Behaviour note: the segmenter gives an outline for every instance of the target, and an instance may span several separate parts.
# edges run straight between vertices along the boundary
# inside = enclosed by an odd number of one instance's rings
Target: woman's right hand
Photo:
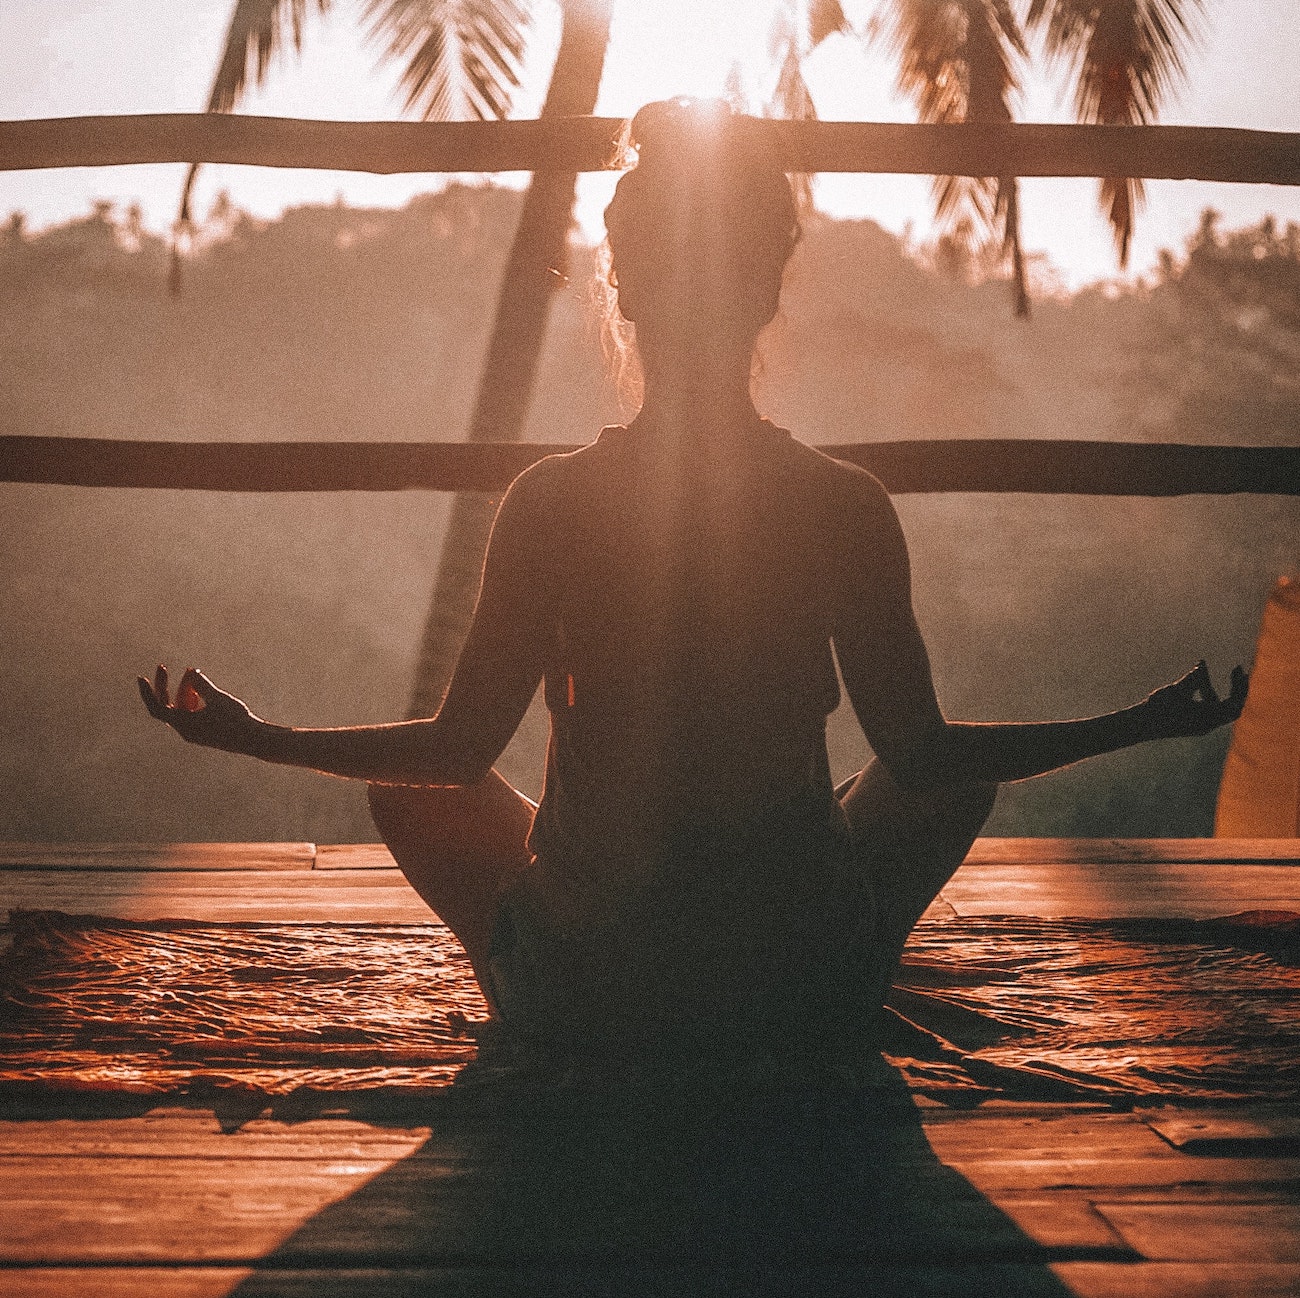
[[[1146,720],[1151,729],[1151,738],[1171,738],[1203,735],[1221,726],[1236,721],[1241,714],[1248,694],[1249,677],[1240,665],[1233,668],[1229,695],[1221,700],[1212,684],[1206,662],[1202,660],[1182,678],[1156,690],[1148,697],[1143,706]]]
[[[177,688],[174,701],[169,697],[168,674],[165,665],[159,664],[152,683],[142,676],[137,678],[142,699],[151,716],[169,726],[188,742],[225,751],[256,756],[262,724],[240,700],[218,688],[195,668],[187,668]]]

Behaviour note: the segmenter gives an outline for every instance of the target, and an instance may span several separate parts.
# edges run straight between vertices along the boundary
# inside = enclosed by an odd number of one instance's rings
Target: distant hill
[[[359,787],[186,748],[144,716],[131,680],[158,660],[199,664],[269,717],[305,725],[368,722],[402,715],[446,517],[448,498],[426,493],[252,496],[0,486],[3,620],[0,839],[373,839]],[[7,432],[172,439],[455,439],[466,427],[518,195],[491,187],[454,186],[395,211],[311,206],[262,223],[222,205],[206,226],[179,299],[165,293],[166,248],[112,209],[33,235],[14,221],[0,237],[0,379]],[[1057,437],[1294,443],[1300,412],[1300,261],[1295,230],[1201,231],[1150,287],[1039,296],[1031,322],[1012,319],[1005,284],[953,279],[871,222],[811,221],[789,274],[782,315],[764,342],[760,405],[809,442],[929,437]],[[1261,603],[1275,575],[1300,565],[1300,503],[1259,497],[1153,501],[961,495],[898,498],[913,551],[917,604],[949,715],[985,719],[1057,718],[1125,705],[1206,655],[1218,675],[1251,655]],[[1208,832],[1226,736],[1147,746],[1004,791],[989,832],[1017,834],[1196,834]],[[584,250],[556,307],[527,436],[536,441],[580,441],[619,416],[586,286],[593,260]],[[502,765],[523,787],[537,790],[546,722],[536,707]],[[862,737],[843,709],[830,730],[836,772],[847,773],[866,758]]]

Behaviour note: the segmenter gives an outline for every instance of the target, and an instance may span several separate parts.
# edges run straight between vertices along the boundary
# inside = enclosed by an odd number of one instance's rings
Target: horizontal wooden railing
[[[575,450],[573,445],[526,443],[350,442],[197,443],[24,436],[0,436],[0,482],[105,487],[246,492],[305,492],[426,490],[500,492],[526,467],[547,455]],[[1234,493],[1300,495],[1300,447],[1240,447],[1068,440],[966,439],[858,443],[823,446],[819,449],[872,471],[894,493],[1020,492],[1158,497]]]
[[[380,173],[493,172],[553,169],[590,171],[610,168],[624,124],[623,119],[582,117],[496,122],[340,122],[213,114],[154,114],[0,121],[0,170],[188,162],[226,163]],[[1300,134],[1225,128],[1160,126],[990,125],[930,125],[839,121],[792,122],[744,119],[737,128],[762,134],[787,171],[1036,176],[1116,176],[1300,185]]]
[[[385,173],[604,169],[612,165],[623,119],[587,117],[481,123],[335,122],[211,114],[157,114],[0,122],[0,170],[179,162],[218,162]],[[1112,127],[1023,124],[942,126],[853,122],[743,121],[735,127],[763,134],[777,159],[790,171],[1037,176],[1105,175],[1300,185],[1300,134],[1199,127]],[[439,490],[499,491],[533,461],[573,446],[507,443],[372,442],[169,443],[103,439],[0,436],[0,482],[247,492]],[[1300,495],[1300,447],[1236,447],[1056,440],[973,439],[848,444],[822,448],[874,471],[893,492],[1018,492],[1147,496],[1244,493]]]

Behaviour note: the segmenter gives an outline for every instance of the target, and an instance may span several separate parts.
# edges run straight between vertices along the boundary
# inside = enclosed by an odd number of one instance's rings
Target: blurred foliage
[[[1221,231],[1217,213],[1206,210],[1182,257],[1163,253],[1152,298],[1156,342],[1152,358],[1152,393],[1147,405],[1156,418],[1177,430],[1178,440],[1212,442],[1271,440],[1293,441],[1300,418],[1300,226],[1292,223],[1281,229],[1271,217],[1254,226],[1233,231]]]

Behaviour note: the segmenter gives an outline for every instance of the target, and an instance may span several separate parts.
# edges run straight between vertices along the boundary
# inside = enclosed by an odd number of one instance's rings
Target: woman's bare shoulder
[[[598,438],[574,450],[543,456],[517,475],[511,484],[508,495],[521,504],[526,502],[540,504],[571,487],[596,470],[602,457],[601,439]]]
[[[888,491],[877,477],[865,469],[827,454],[816,447],[791,438],[790,451],[795,470],[807,485],[820,494],[830,508],[841,510],[857,523],[874,518],[886,523],[897,517]]]

